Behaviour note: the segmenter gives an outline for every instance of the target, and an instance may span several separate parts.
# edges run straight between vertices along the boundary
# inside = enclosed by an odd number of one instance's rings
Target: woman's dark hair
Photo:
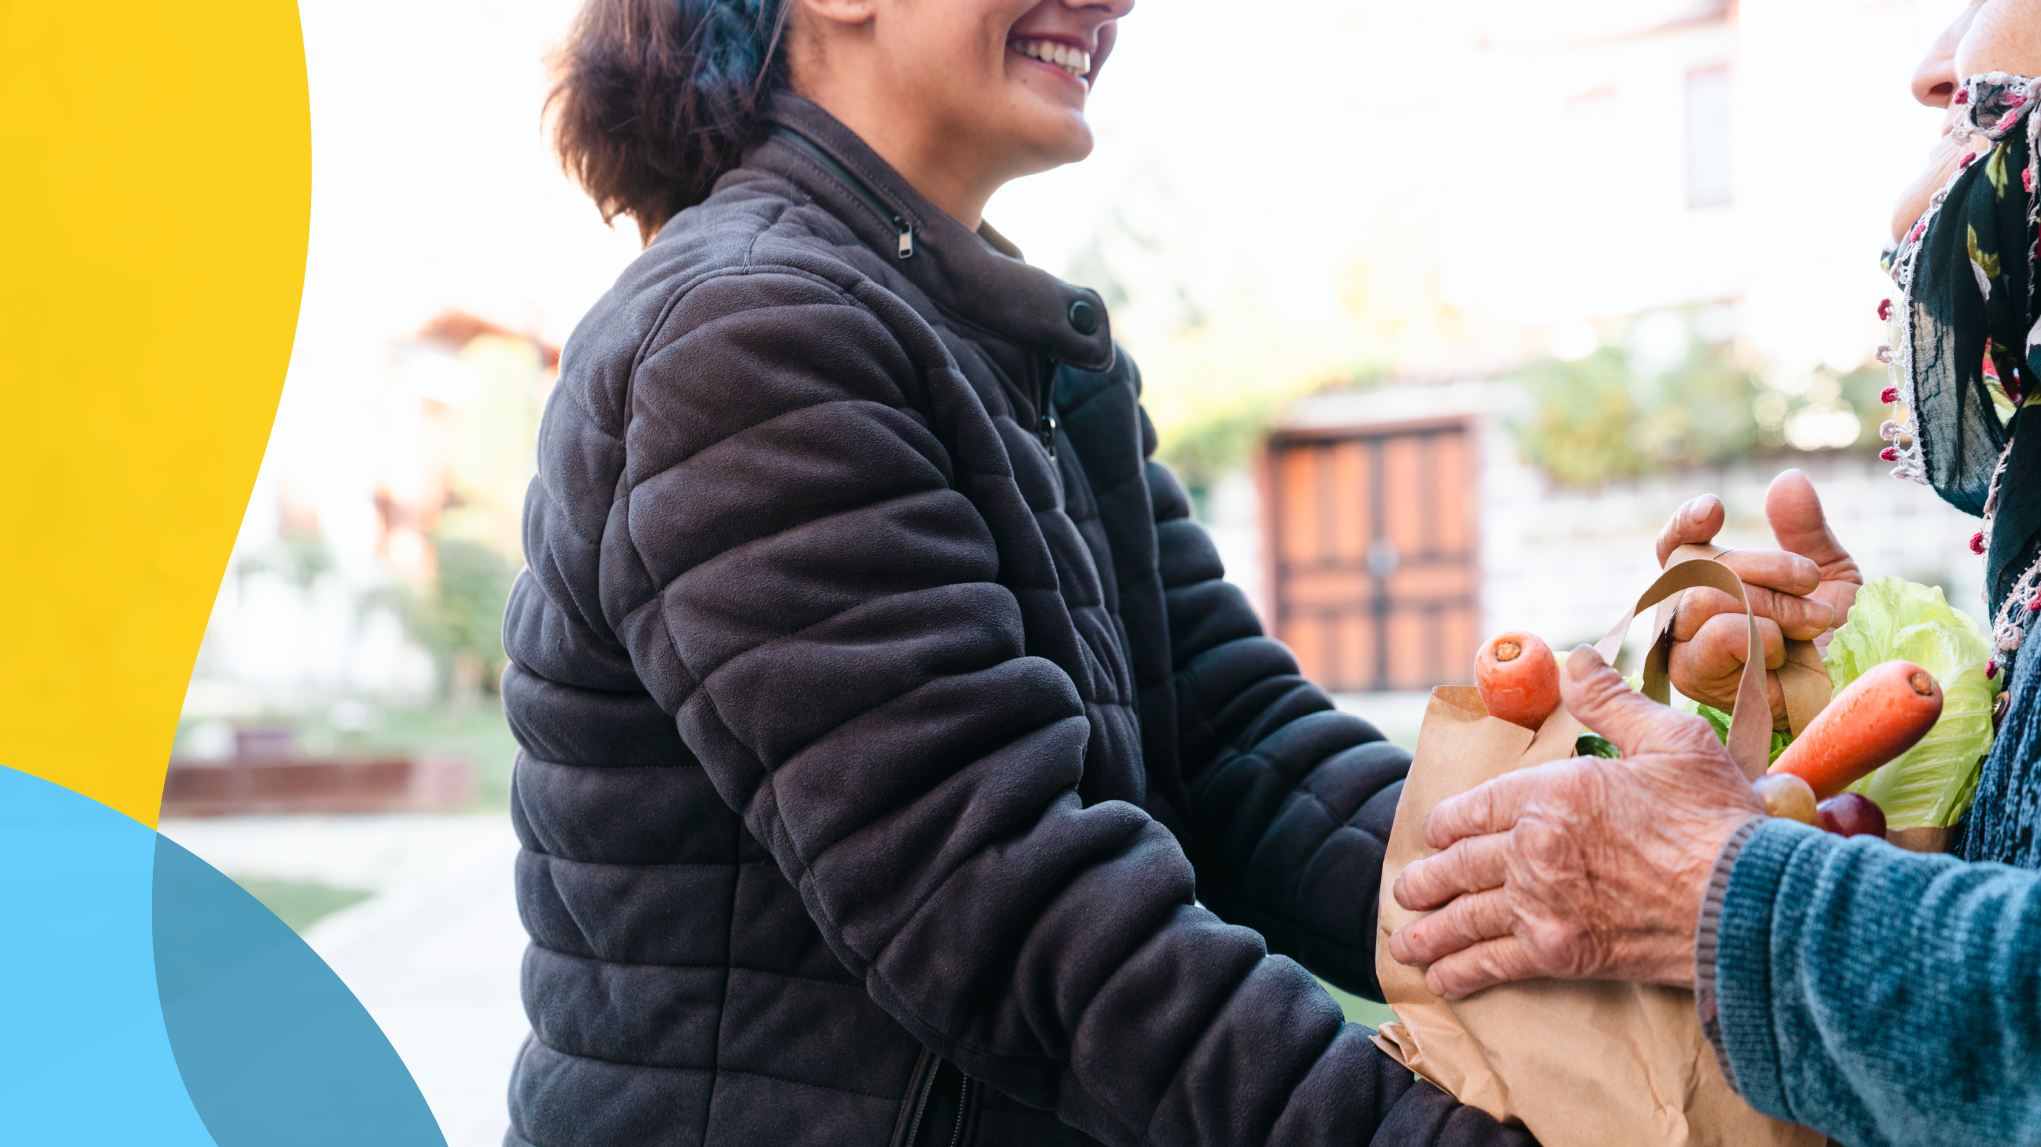
[[[779,50],[789,0],[586,0],[566,38],[551,60],[552,85],[546,101],[556,153],[566,171],[592,196],[606,221],[629,215],[647,242],[673,215],[705,198],[718,175],[736,165],[773,90],[785,83],[784,53]]]

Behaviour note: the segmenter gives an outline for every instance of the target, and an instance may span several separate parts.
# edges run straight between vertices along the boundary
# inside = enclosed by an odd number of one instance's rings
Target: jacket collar
[[[1113,365],[1114,349],[1104,305],[1096,292],[1070,285],[1022,261],[1019,250],[988,226],[976,233],[926,200],[857,135],[814,102],[785,91],[774,98],[764,139],[747,154],[745,165],[769,170],[793,181],[895,267],[940,308],[982,329],[1084,370],[1103,371]]]

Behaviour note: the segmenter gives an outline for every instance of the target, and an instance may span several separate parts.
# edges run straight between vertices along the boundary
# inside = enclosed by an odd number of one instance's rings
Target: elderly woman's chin
[[[1946,130],[1930,151],[1927,166],[1921,175],[1902,192],[1891,222],[1891,234],[1896,241],[1913,227],[1926,211],[1932,196],[1955,176],[1964,157],[1973,150],[1968,138]]]

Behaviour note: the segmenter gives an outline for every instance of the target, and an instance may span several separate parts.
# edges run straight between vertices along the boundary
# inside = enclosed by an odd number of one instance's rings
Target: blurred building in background
[[[327,398],[319,422],[296,426],[308,449],[269,452],[198,662],[187,716],[254,717],[365,698],[388,704],[420,704],[439,697],[473,697],[490,690],[501,667],[501,604],[519,562],[519,522],[523,492],[535,469],[534,444],[542,404],[557,372],[559,348],[470,314],[449,310],[403,336],[383,340],[379,364]]]
[[[301,4],[314,132],[312,229],[297,338],[271,441],[189,688],[177,756],[230,755],[236,728],[295,729],[297,754],[447,750],[478,759],[482,803],[500,801],[511,749],[490,691],[501,657],[498,634],[503,596],[521,561],[517,514],[530,473],[539,412],[568,332],[639,248],[635,234],[612,231],[551,160],[540,129],[545,53],[572,19],[578,0],[308,0]]]

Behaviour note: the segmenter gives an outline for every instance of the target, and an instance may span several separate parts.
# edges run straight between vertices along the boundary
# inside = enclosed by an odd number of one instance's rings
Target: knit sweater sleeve
[[[1703,913],[1698,948],[1714,951],[1712,994],[1719,1038],[1738,1089],[1756,1110],[1813,1127],[1853,1147],[1977,1147],[2041,1141],[2041,898],[2041,873],[1905,852],[1866,837],[1846,840],[1787,820],[1765,820],[1739,844],[1718,913]]]

